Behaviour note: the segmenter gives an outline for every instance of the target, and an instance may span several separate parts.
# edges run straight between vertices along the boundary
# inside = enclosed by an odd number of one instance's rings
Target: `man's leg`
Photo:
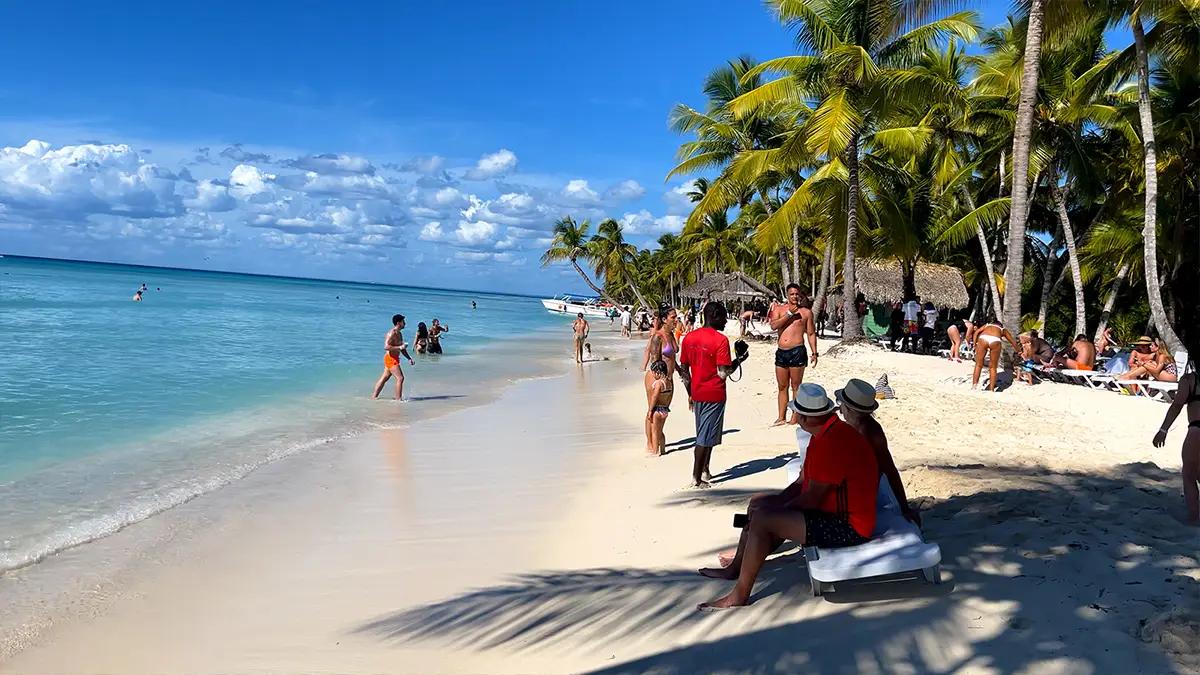
[[[728,594],[710,603],[700,604],[699,609],[721,609],[748,604],[753,585],[767,557],[777,544],[773,543],[778,539],[789,539],[803,544],[806,537],[806,521],[803,512],[792,510],[765,510],[757,513],[755,518],[749,523],[744,554],[739,562],[740,566],[738,578],[733,590]]]
[[[379,394],[389,378],[391,377],[390,369],[385,369],[383,374],[376,384],[371,398],[378,398]]]
[[[803,382],[805,367],[794,367],[788,369],[791,395],[793,399],[798,393],[800,387]],[[799,423],[799,415],[792,413],[789,424],[795,425]]]
[[[403,373],[399,366],[397,366],[392,369],[393,373],[392,374],[396,381],[395,390],[395,400],[401,400],[403,391],[404,379]]]
[[[702,478],[703,473],[707,470],[708,461],[711,455],[712,447],[696,445],[694,451],[693,480],[693,487],[710,487],[710,484]]]
[[[744,556],[750,526],[747,524],[741,531],[737,547],[731,551],[721,553],[718,557],[723,567],[717,568],[703,568],[698,571],[702,576],[732,580],[736,579],[740,571],[742,560]],[[751,497],[747,507],[747,513],[748,523],[752,522],[757,513],[770,511],[776,507],[779,493],[760,493]],[[772,547],[772,551],[776,550],[784,541],[779,538]]]
[[[1184,440],[1182,451],[1182,471],[1184,499],[1188,522],[1194,524],[1200,524],[1200,471],[1200,434],[1194,434],[1189,431]]]
[[[785,424],[788,399],[789,395],[788,391],[789,387],[790,377],[788,368],[776,366],[775,371],[777,386],[777,402],[778,416],[772,426],[776,426]]]

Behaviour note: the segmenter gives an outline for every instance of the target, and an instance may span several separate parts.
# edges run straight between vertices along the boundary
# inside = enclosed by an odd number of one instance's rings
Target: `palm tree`
[[[1003,311],[1003,324],[1013,330],[1019,327],[1021,315],[1021,293],[1024,269],[1023,253],[1026,235],[1030,149],[1032,140],[1034,108],[1037,91],[1043,32],[1045,0],[1032,0],[1028,16],[1024,61],[1013,141],[1012,198],[1010,213],[1008,248],[1008,261],[1005,273],[1005,285],[1010,291],[1004,300]]]
[[[766,229],[784,230],[813,207],[819,183],[832,180],[846,184],[846,243],[843,271],[844,289],[854,289],[859,211],[865,208],[860,172],[861,151],[872,131],[885,127],[888,110],[897,103],[913,103],[931,96],[961,97],[961,91],[911,69],[910,65],[929,47],[954,37],[972,40],[978,31],[974,12],[962,12],[923,24],[937,5],[951,4],[926,0],[769,0],[780,22],[793,29],[804,54],[767,61],[748,73],[753,76],[768,70],[787,74],[736,98],[730,105],[736,114],[750,114],[765,106],[816,104],[800,130],[769,155],[745,160],[748,165],[769,166],[780,172],[801,171],[815,154],[824,161],[763,224]],[[862,327],[854,307],[855,293],[844,293],[844,340],[862,337]]]
[[[606,219],[599,224],[597,233],[587,243],[588,254],[594,265],[596,273],[606,279],[619,280],[626,284],[642,308],[653,308],[644,299],[635,282],[633,273],[635,261],[638,251],[637,247],[625,241],[621,224],[614,219]]]
[[[592,259],[587,239],[590,222],[586,220],[579,224],[570,216],[566,216],[556,221],[553,230],[553,238],[550,246],[541,257],[541,265],[544,267],[556,262],[569,261],[583,280],[598,296],[602,296],[614,305],[620,304],[605,291],[596,285],[587,275],[578,262],[581,258],[586,261]]]

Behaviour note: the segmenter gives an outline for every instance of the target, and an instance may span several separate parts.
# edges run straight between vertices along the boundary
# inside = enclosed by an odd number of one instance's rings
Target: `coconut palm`
[[[599,224],[597,234],[590,239],[586,246],[590,259],[593,263],[596,273],[606,279],[618,280],[626,285],[641,307],[651,308],[642,295],[635,282],[634,275],[635,260],[638,253],[637,247],[625,241],[622,226],[616,220],[606,219]]]
[[[572,216],[565,216],[554,223],[552,243],[540,258],[543,267],[558,262],[569,262],[584,281],[598,296],[602,296],[612,304],[620,304],[605,291],[594,283],[579,264],[578,260],[588,261],[592,259],[588,241],[589,221],[585,220],[581,223],[577,223]]]

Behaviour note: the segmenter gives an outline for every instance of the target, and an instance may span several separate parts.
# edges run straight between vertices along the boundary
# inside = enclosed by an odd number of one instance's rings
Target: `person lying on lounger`
[[[868,541],[875,527],[879,472],[872,446],[860,433],[837,417],[834,405],[821,386],[804,382],[788,407],[800,417],[800,427],[812,434],[800,479],[777,494],[759,497],[743,530],[735,557],[728,567],[705,568],[698,571],[705,577],[737,581],[732,591],[717,600],[699,605],[701,612],[748,605],[754,582],[768,555],[787,539],[803,545],[827,548],[859,545]]]

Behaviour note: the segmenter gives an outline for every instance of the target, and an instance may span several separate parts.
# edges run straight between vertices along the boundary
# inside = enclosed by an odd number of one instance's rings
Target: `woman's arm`
[[[1153,446],[1162,447],[1165,443],[1167,432],[1178,416],[1184,405],[1189,400],[1196,385],[1195,373],[1191,373],[1182,378],[1171,404],[1166,413],[1162,424],[1153,439]]]

